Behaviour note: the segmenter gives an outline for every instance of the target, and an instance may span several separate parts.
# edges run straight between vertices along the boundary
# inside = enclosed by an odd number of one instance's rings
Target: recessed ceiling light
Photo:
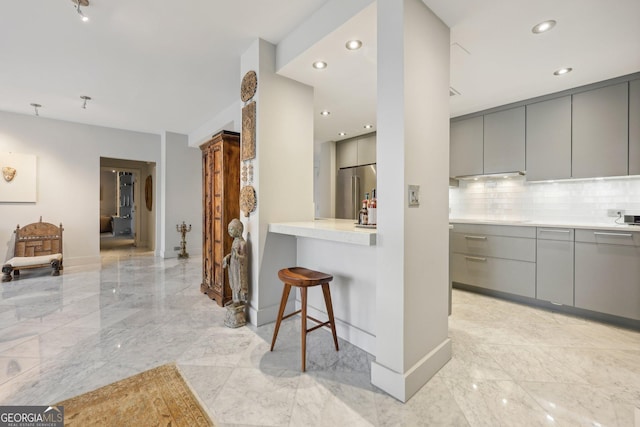
[[[345,136],[347,135],[346,132],[339,132],[338,135],[341,136]]]
[[[555,71],[554,72],[553,74],[557,76],[563,75],[568,73],[572,71],[572,68],[568,67],[563,67],[565,68],[561,68]]]
[[[362,42],[359,40],[349,40],[346,44],[346,48],[349,50],[356,50],[362,47]]]
[[[367,124],[363,126],[365,127],[363,128],[368,129],[370,129],[374,126],[370,124]]]
[[[531,31],[535,34],[538,34],[543,33],[550,30],[556,25],[556,21],[554,20],[548,20],[540,23],[534,26]]]
[[[326,116],[330,115],[330,111],[326,110],[324,110],[320,112],[320,115],[325,116]]]
[[[312,64],[313,68],[318,69],[324,69],[327,67],[327,63],[323,61],[317,61]]]

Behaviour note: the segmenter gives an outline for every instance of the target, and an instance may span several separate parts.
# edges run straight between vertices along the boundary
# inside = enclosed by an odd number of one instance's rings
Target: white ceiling
[[[70,0],[3,0],[0,4],[0,110],[33,115],[32,102],[41,103],[41,117],[156,133],[170,131],[188,134],[232,104],[239,98],[240,56],[258,36],[276,44],[328,0],[197,0],[179,1],[157,0],[94,0],[83,10],[91,19],[87,24],[80,21]],[[634,72],[640,71],[640,0],[423,0],[451,29],[451,86],[461,94],[451,98],[451,116],[459,115]],[[375,6],[369,7],[280,70],[282,74],[315,86],[316,141],[339,139],[338,131],[347,131],[348,137],[367,132],[362,125],[375,122],[376,91]],[[540,35],[531,34],[531,27],[546,18],[559,21],[554,31]],[[364,41],[364,48],[353,53],[344,49],[344,42],[352,37]],[[309,66],[317,57],[326,60],[330,67],[320,72]],[[551,72],[563,66],[573,67],[574,72],[558,78]],[[83,111],[81,95],[93,97]],[[330,117],[319,117],[320,109],[330,109]]]
[[[187,134],[239,99],[240,88],[240,56],[258,36],[275,44],[327,1],[324,0],[90,0],[90,5],[81,11],[91,19],[86,23],[81,21],[71,0],[1,0],[0,5],[0,111],[34,114],[30,103],[41,103],[40,115],[44,117],[124,129],[157,133],[169,131]],[[93,97],[85,110],[81,109],[81,94]]]

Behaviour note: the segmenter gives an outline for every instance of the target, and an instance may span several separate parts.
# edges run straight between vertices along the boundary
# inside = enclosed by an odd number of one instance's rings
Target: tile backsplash
[[[607,217],[607,209],[623,209],[627,212],[640,213],[640,177],[629,177],[586,180],[528,183],[524,177],[507,178],[499,178],[490,180],[460,181],[458,188],[449,188],[449,196],[450,218],[463,219],[528,220],[543,222],[602,223],[614,222],[615,218]]]

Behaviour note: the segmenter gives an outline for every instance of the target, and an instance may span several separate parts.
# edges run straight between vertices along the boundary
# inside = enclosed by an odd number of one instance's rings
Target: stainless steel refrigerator
[[[345,168],[339,169],[336,181],[336,218],[351,219],[357,220],[359,211],[362,205],[362,201],[365,197],[365,193],[369,193],[370,198],[372,189],[376,188],[377,175],[375,163],[370,165]]]

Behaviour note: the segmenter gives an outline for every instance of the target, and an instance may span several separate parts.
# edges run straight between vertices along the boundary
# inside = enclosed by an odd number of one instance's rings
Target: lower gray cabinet
[[[535,252],[536,248],[535,229],[530,227],[503,226],[491,225],[454,224],[454,228],[450,238],[451,244],[451,280],[455,282],[511,294],[535,298],[535,279],[536,273]]]
[[[537,255],[536,272],[536,295],[537,299],[570,306],[574,306],[574,229],[550,228],[537,228],[537,244],[536,251]]]
[[[640,320],[640,233],[628,232],[604,232],[596,230],[576,230],[575,257],[575,306],[586,309],[632,319]]]
[[[454,253],[452,261],[452,281],[456,282],[517,295],[535,298],[535,263],[516,260],[476,256]]]

